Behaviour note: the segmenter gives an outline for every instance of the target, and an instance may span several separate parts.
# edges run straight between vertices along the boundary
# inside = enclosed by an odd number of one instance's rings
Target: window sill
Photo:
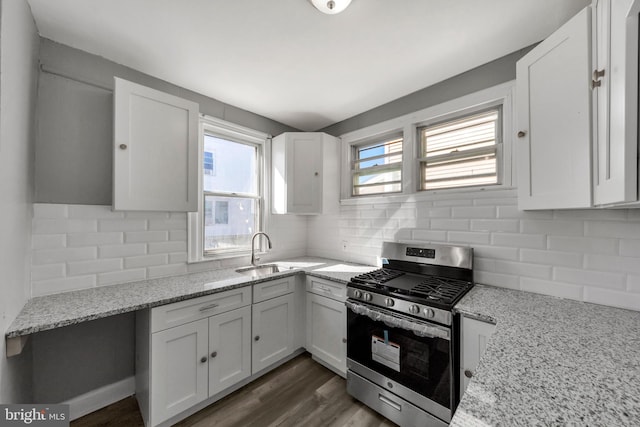
[[[400,194],[396,193],[367,196],[363,196],[341,199],[339,203],[343,206],[350,206],[368,204],[417,202],[435,200],[446,198],[449,199],[456,199],[462,197],[466,194],[473,196],[480,192],[485,193],[496,193],[502,191],[508,191],[515,190],[516,187],[505,185],[494,185],[490,186],[455,188],[436,190],[428,190],[411,193]]]

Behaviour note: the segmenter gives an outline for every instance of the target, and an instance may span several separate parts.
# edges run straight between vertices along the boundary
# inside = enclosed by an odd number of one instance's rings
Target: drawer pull
[[[472,378],[473,374],[472,371],[467,369],[467,370],[464,371],[464,373],[465,377],[470,378]]]
[[[207,357],[205,356],[203,356],[200,360],[201,363],[203,363],[207,362]]]
[[[399,412],[402,410],[401,405],[395,402],[394,402],[381,394],[378,395],[380,401],[390,406]]]
[[[218,304],[213,303],[208,305],[199,308],[200,313],[201,312],[212,309],[218,307]]]
[[[215,358],[217,356],[217,352],[215,351],[211,353],[211,358]]]
[[[256,341],[259,341],[260,340],[260,336],[258,335],[254,337],[255,342]]]

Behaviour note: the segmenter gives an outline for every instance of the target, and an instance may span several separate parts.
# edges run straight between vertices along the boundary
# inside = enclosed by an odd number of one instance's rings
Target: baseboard
[[[74,420],[118,401],[135,394],[135,377],[131,376],[115,383],[110,384],[88,392],[61,403],[70,405],[70,419]]]

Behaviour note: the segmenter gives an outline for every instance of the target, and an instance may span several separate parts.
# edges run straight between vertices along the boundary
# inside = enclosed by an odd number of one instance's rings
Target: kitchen
[[[197,102],[202,114],[274,136],[290,131],[320,129],[345,141],[359,141],[369,135],[412,126],[411,115],[426,110],[431,115],[441,104],[455,111],[457,100],[480,93],[494,100],[498,95],[485,92],[500,86],[502,98],[511,94],[516,73],[515,63],[528,52],[528,46],[546,38],[591,1],[565,2],[564,15],[558,15],[541,36],[488,59],[404,93],[415,93],[370,105],[339,120],[320,122],[311,113],[299,113],[296,126],[284,124],[185,89],[103,57],[46,37],[46,18],[34,24],[28,5],[37,13],[36,2],[2,1],[2,137],[0,142],[3,206],[1,267],[4,277],[2,288],[2,324],[6,332],[30,298],[105,285],[112,285],[203,270],[235,268],[249,264],[249,258],[189,264],[187,214],[183,213],[112,212],[112,93],[114,76]],[[434,242],[474,247],[474,282],[637,311],[640,306],[638,209],[517,209],[522,198],[516,188],[516,157],[504,155],[504,171],[511,171],[510,185],[488,191],[460,190],[421,194],[410,189],[407,194],[348,198],[336,182],[325,190],[323,215],[266,215],[264,227],[273,242],[272,249],[261,255],[261,264],[305,256],[337,260],[339,264],[378,265],[383,241]],[[1,402],[65,402],[115,383],[130,387],[134,375],[135,315],[131,312],[31,335],[21,355],[1,359]],[[73,268],[86,268],[99,251],[117,250],[127,232],[130,254],[120,252],[120,263],[110,258],[97,269],[73,272]],[[295,6],[303,16],[342,19],[364,12],[363,2],[354,1],[346,11],[335,16],[320,15],[307,1]],[[345,166],[337,154],[327,165],[339,182]],[[629,345],[637,345],[637,337],[629,333]]]

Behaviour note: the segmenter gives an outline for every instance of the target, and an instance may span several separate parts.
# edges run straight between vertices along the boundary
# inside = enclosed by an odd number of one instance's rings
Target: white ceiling
[[[307,0],[28,0],[41,36],[90,52],[175,84],[303,130],[317,130],[433,84],[541,40],[591,1],[583,0],[353,0],[348,9],[339,15],[323,15]]]

